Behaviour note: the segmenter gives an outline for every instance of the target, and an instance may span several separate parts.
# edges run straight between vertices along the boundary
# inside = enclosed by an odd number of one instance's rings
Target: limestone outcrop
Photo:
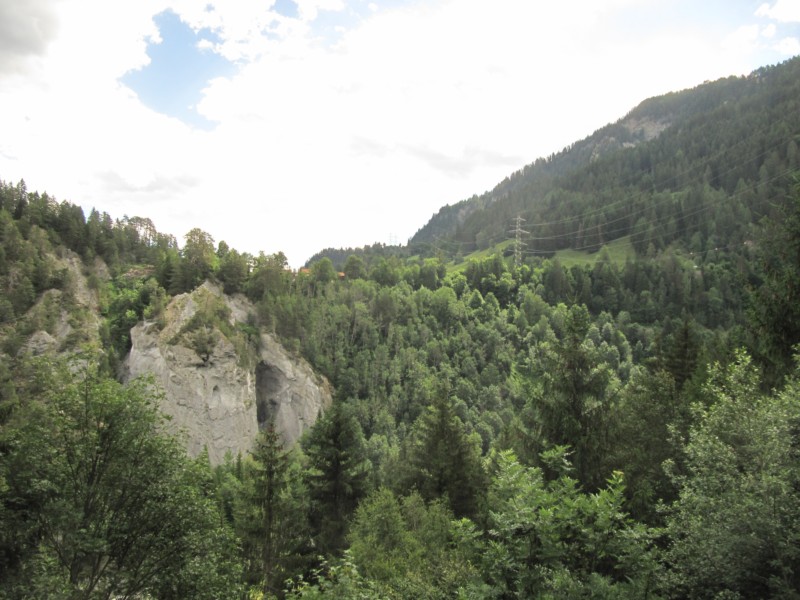
[[[331,388],[324,378],[316,374],[306,361],[290,354],[269,334],[247,325],[253,308],[244,296],[227,297],[218,286],[207,282],[192,292],[174,297],[158,321],[144,321],[131,330],[132,347],[126,362],[125,379],[151,375],[164,391],[160,410],[170,416],[172,428],[184,434],[189,454],[196,455],[206,448],[212,464],[220,464],[227,452],[244,454],[249,451],[260,428],[272,422],[287,446],[293,444],[331,402]]]
[[[97,352],[101,346],[99,330],[101,319],[97,291],[90,288],[83,264],[79,256],[72,251],[64,250],[58,256],[54,255],[50,257],[52,271],[60,272],[64,282],[63,289],[51,289],[44,292],[37,301],[22,318],[33,332],[20,349],[20,353],[34,355],[74,355],[83,351]],[[101,262],[92,269],[97,279],[103,282],[105,265]]]

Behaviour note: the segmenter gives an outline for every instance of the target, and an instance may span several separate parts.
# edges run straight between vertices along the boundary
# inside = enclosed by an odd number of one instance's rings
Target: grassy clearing
[[[603,250],[607,250],[610,260],[618,266],[623,266],[628,258],[635,259],[635,251],[630,240],[630,236],[625,236],[603,246],[600,251],[592,253],[570,249],[558,251],[555,255],[563,267],[570,268],[574,265],[594,265],[598,257],[603,254]]]
[[[457,264],[453,262],[446,264],[448,272],[459,272],[465,269],[470,260],[480,261],[498,253],[503,254],[507,248],[511,247],[514,243],[514,239],[510,239],[484,250],[480,250],[469,254],[463,257],[463,261]]]
[[[555,256],[564,268],[570,268],[574,265],[582,266],[587,265],[592,266],[605,249],[611,261],[618,266],[623,266],[628,258],[635,259],[635,251],[630,240],[630,236],[625,236],[603,246],[600,251],[592,253],[585,251],[567,249],[556,252]],[[448,272],[456,272],[463,271],[470,260],[475,260],[479,261],[499,253],[503,253],[509,248],[513,249],[514,240],[507,240],[486,250],[477,251],[464,257],[463,262],[456,264],[451,262],[447,264]]]

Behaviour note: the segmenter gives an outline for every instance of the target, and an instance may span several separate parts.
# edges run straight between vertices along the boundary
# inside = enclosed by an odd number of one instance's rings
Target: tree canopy
[[[230,531],[222,527],[215,502],[202,490],[209,466],[189,460],[179,442],[163,433],[163,420],[156,408],[152,389],[145,381],[123,386],[87,368],[75,372],[65,365],[35,364],[30,374],[38,380],[2,430],[0,462],[0,500],[2,525],[0,589],[10,597],[87,598],[133,598],[146,594],[163,598],[236,598],[240,568],[235,558],[235,541]]]

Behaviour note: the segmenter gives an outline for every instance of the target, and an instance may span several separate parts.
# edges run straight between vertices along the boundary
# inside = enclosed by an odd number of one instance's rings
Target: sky
[[[87,217],[93,207],[114,217],[148,216],[159,231],[182,237],[195,226],[242,252],[283,252],[296,268],[321,249],[405,242],[442,207],[486,191],[523,166],[557,151],[622,117],[644,99],[730,75],[742,75],[800,54],[800,0],[305,0],[0,0],[0,178],[82,206]]]

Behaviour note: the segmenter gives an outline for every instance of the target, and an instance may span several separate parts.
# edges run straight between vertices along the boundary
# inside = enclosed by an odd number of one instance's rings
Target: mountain
[[[560,249],[596,250],[602,245],[630,235],[637,251],[644,255],[651,243],[656,253],[675,241],[696,251],[744,243],[749,237],[748,224],[771,213],[771,202],[786,195],[791,171],[800,167],[797,143],[800,135],[800,59],[796,58],[779,65],[759,69],[747,76],[727,78],[646,100],[614,124],[610,124],[556,154],[539,159],[506,178],[491,191],[443,208],[410,239],[412,250],[424,255],[456,256],[495,246],[511,237],[519,216],[526,256],[547,256]]]

